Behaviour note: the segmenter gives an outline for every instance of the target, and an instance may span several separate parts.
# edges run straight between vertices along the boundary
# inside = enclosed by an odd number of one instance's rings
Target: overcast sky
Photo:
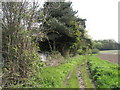
[[[87,27],[85,28],[88,30],[88,34],[92,37],[91,38],[96,40],[101,39],[113,39],[117,41],[118,41],[118,1],[120,1],[120,0],[69,0],[73,2],[73,8],[74,10],[78,10],[78,14],[81,18],[85,18],[87,19],[86,24]]]
[[[118,3],[120,0],[68,0],[66,1],[71,1],[73,2],[72,6],[74,10],[78,10],[78,15],[79,17],[87,19],[86,24],[86,29],[88,32],[88,33],[93,40],[104,39],[113,39],[117,41],[118,43]],[[39,0],[39,1],[43,2],[47,0]],[[56,0],[51,0],[54,1]],[[119,40],[120,42],[120,39]]]

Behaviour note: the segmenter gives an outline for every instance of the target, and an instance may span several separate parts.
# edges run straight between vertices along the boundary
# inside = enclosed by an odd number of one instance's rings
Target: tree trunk
[[[62,55],[66,58],[69,57],[69,51],[71,50],[67,49],[65,49],[62,51]]]

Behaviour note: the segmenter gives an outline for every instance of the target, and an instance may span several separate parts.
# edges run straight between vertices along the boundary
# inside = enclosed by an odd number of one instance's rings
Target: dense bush
[[[103,40],[95,40],[94,45],[94,47],[100,50],[115,50],[119,49],[120,45],[120,44],[115,41],[115,40],[110,39],[107,39]]]
[[[28,10],[31,9],[36,8],[34,3],[31,4],[27,2],[2,2],[2,15],[3,13],[2,22],[2,52],[4,63],[3,70],[3,74],[2,81],[3,87],[8,87],[21,83],[25,83],[29,78],[29,77],[33,75],[34,72],[34,75],[36,71],[42,67],[42,62],[41,64],[40,58],[37,51],[39,49],[36,43],[36,42],[33,41],[33,35],[34,33],[32,28],[31,27],[33,23],[34,17],[33,17],[35,11]],[[27,8],[28,6],[31,8]],[[25,6],[26,8],[24,8]]]
[[[50,53],[49,54],[47,57],[47,58],[46,62],[45,62],[47,66],[57,66],[63,63],[65,63],[66,60],[65,59],[61,54],[61,53],[57,51],[53,51]]]
[[[98,89],[99,88],[120,88],[118,81],[119,81],[118,74],[118,67],[119,69],[118,65],[110,63],[110,62],[100,59],[95,56],[91,56],[89,59],[88,64],[90,69],[91,75],[92,73],[92,78],[93,78]]]
[[[3,51],[6,52],[8,52],[6,53],[3,53],[4,63],[3,72],[4,74],[2,78],[3,78],[3,85],[6,86],[11,86],[11,84],[15,84],[23,82],[27,80],[29,76],[33,74],[36,69],[37,65],[41,63],[40,58],[37,51],[38,51],[38,49],[35,43],[33,42],[31,42],[31,37],[26,37],[26,34],[25,33],[21,35],[19,34],[18,33],[17,37],[13,35],[12,36],[10,35],[11,38],[15,37],[17,38],[13,39],[12,38],[13,44],[12,41],[10,46],[6,45],[6,43],[4,40],[3,45],[4,45],[3,47]],[[8,50],[4,48],[7,47],[9,51],[6,51]],[[3,38],[5,40],[7,41],[7,39]],[[41,67],[40,65],[39,67]],[[8,53],[10,53],[8,54],[7,53]]]
[[[91,50],[92,54],[96,54],[100,52],[99,51],[98,49],[93,49]]]

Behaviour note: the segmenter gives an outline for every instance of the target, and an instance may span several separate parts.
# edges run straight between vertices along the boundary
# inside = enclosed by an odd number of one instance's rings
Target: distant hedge
[[[107,39],[103,40],[95,40],[94,45],[94,47],[100,50],[120,50],[120,43],[118,43],[114,40],[110,39]]]

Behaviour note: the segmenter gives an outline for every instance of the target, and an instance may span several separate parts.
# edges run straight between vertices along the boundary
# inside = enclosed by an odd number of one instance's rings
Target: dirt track
[[[119,58],[120,60],[120,54],[99,54],[98,57],[105,60],[112,62],[112,63],[116,63],[117,65]]]

